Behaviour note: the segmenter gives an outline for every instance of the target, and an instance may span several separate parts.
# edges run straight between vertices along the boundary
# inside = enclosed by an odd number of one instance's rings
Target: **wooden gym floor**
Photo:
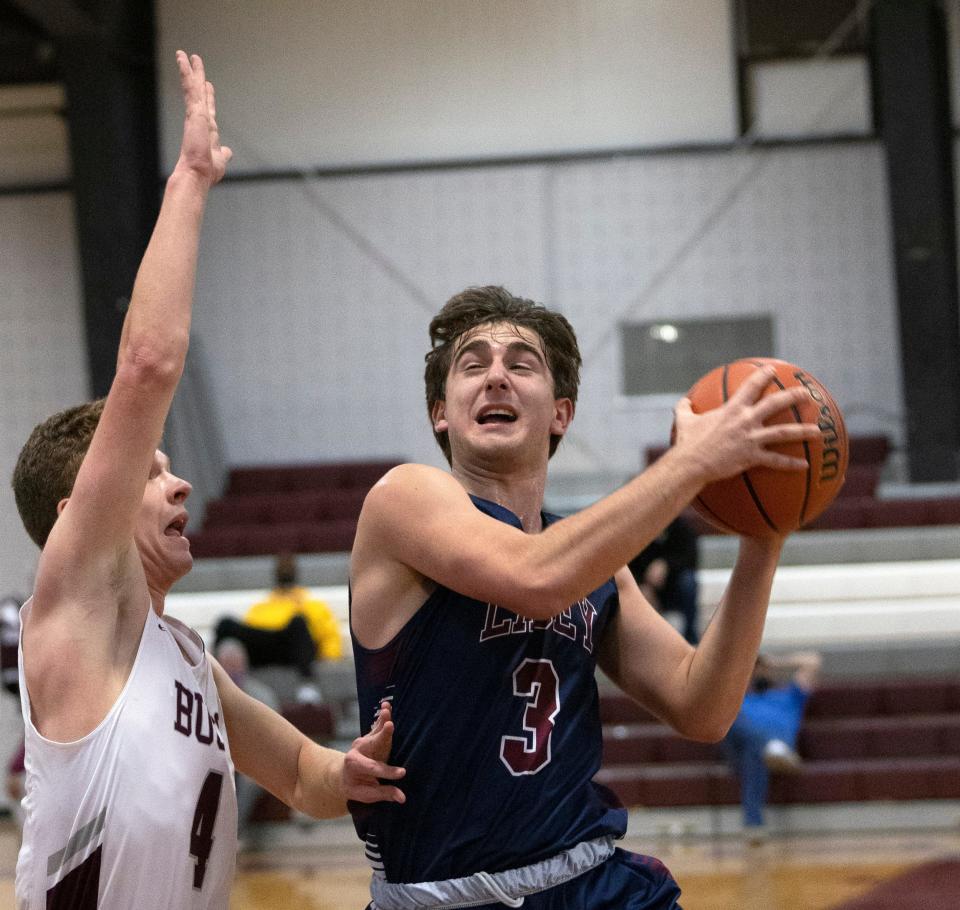
[[[666,863],[682,886],[684,910],[824,910],[863,894],[879,883],[926,861],[960,853],[960,829],[952,831],[776,837],[759,846],[748,846],[737,838],[654,841],[642,843],[626,838],[624,847],[654,854]],[[275,910],[282,907],[303,910],[362,910],[366,905],[369,874],[359,845],[348,845],[339,837],[325,846],[278,847],[241,853],[230,910]],[[16,830],[9,821],[0,822],[0,909],[14,910],[13,879],[17,846]],[[902,910],[926,910],[906,907]]]

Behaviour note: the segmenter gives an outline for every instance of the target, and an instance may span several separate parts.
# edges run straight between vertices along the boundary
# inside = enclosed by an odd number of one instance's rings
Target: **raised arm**
[[[684,399],[677,408],[677,443],[661,459],[621,489],[581,512],[551,526],[539,534],[528,534],[476,511],[459,482],[444,471],[408,464],[388,474],[369,494],[360,519],[352,568],[355,602],[378,600],[378,589],[388,590],[392,586],[381,582],[385,560],[391,560],[415,574],[533,618],[546,618],[557,614],[611,576],[659,533],[686,505],[704,484],[760,464],[783,470],[805,469],[805,462],[773,450],[775,444],[814,437],[819,431],[815,425],[795,424],[763,425],[767,418],[802,399],[804,389],[783,391],[759,398],[771,377],[758,369],[744,382],[724,406],[699,416]]]
[[[156,448],[184,364],[188,343],[194,282],[202,217],[209,189],[222,178],[231,150],[221,146],[216,122],[213,86],[206,81],[201,58],[176,52],[186,111],[180,157],[167,183],[158,219],[137,275],[121,336],[116,374],[96,432],[78,474],[73,491],[44,548],[37,579],[36,607],[61,600],[59,586],[66,586],[68,597],[86,588],[101,589],[104,578],[116,578],[119,564],[137,562],[131,558],[133,528]]]
[[[696,649],[690,645],[646,603],[629,571],[616,574],[620,597],[620,610],[606,633],[599,652],[600,666],[621,689],[685,735],[696,740],[715,741],[722,738],[737,714],[752,673],[763,630],[774,575],[782,545],[782,540],[742,538],[737,560],[722,600]]]
[[[231,151],[221,147],[215,119],[213,88],[206,82],[201,58],[177,52],[186,113],[180,157],[166,187],[159,216],[136,278],[121,337],[116,375],[68,497],[59,501],[58,517],[45,541],[38,567],[31,610],[23,628],[24,662],[34,722],[44,735],[63,741],[81,738],[100,722],[121,690],[135,658],[146,611],[189,566],[186,544],[168,541],[182,524],[189,485],[171,475],[165,457],[155,450],[185,361],[201,221],[208,191],[222,176]],[[149,544],[141,554],[134,537],[142,533]],[[149,580],[145,567],[162,567]],[[181,548],[173,561],[174,546]]]

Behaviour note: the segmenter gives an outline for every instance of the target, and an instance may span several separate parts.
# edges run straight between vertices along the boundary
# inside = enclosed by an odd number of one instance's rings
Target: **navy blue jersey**
[[[382,864],[388,882],[436,881],[484,871],[494,872],[536,862],[582,841],[608,834],[620,837],[626,830],[626,812],[611,792],[591,780],[600,767],[602,746],[595,672],[597,646],[619,602],[613,579],[551,620],[535,621],[439,586],[395,638],[382,649],[368,650],[353,639],[362,726],[368,729],[383,698],[391,698],[395,728],[390,762],[408,769],[402,784],[406,804],[350,805],[356,827],[373,865]],[[471,496],[480,511],[519,528],[520,520],[510,511],[494,503]],[[544,515],[545,524],[557,518]]]

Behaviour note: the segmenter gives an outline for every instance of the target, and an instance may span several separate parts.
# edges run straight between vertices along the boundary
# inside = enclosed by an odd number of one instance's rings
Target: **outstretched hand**
[[[185,169],[201,178],[209,187],[221,181],[232,154],[231,148],[221,145],[216,118],[216,108],[214,86],[205,79],[204,64],[199,55],[188,55],[179,49],[176,54],[185,106],[185,118],[183,134],[177,169]]]
[[[780,390],[764,396],[764,391],[774,378],[772,371],[762,368],[752,372],[721,407],[699,414],[694,413],[689,398],[682,398],[675,408],[676,446],[685,448],[703,469],[705,482],[723,479],[757,466],[780,470],[806,470],[807,460],[777,451],[776,446],[815,438],[821,433],[816,424],[791,422],[766,425],[765,421],[786,409],[801,403],[809,393],[802,387]]]
[[[343,767],[342,778],[343,789],[346,799],[366,803],[389,801],[400,803],[405,802],[405,795],[398,787],[380,783],[381,779],[398,780],[405,775],[405,769],[386,764],[391,749],[394,726],[389,702],[383,701],[376,721],[369,733],[354,740],[351,748],[346,754]]]

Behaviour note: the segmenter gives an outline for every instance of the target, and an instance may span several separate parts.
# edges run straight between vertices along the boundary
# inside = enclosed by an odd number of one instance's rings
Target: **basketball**
[[[718,367],[700,379],[687,393],[695,413],[702,413],[722,405],[754,370],[763,367],[772,367],[776,374],[761,396],[802,385],[809,393],[802,403],[789,408],[769,419],[766,425],[791,421],[818,424],[822,434],[815,439],[784,444],[778,449],[792,456],[805,458],[808,463],[807,471],[786,471],[757,466],[739,475],[712,483],[703,488],[691,505],[699,515],[719,530],[747,536],[763,537],[789,533],[812,521],[823,512],[836,496],[844,482],[849,453],[848,438],[842,414],[832,395],[816,378],[796,365],[773,358],[756,357],[743,359]]]

